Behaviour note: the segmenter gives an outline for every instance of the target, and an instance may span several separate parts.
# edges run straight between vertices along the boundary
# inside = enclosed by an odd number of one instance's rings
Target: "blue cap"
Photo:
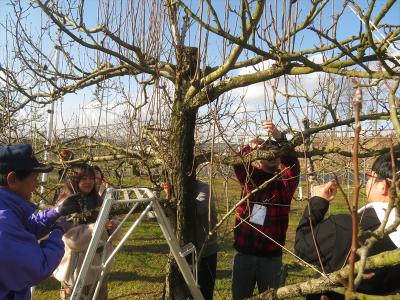
[[[29,144],[14,144],[0,147],[0,174],[6,174],[12,171],[29,171],[41,173],[46,173],[50,172],[53,168],[52,166],[38,162],[33,153],[32,146]]]

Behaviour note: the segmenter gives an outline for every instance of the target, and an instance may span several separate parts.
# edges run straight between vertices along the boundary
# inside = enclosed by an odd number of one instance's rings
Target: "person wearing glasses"
[[[337,190],[337,185],[334,181],[315,187],[314,194],[309,203],[310,207],[306,206],[296,231],[295,246],[295,253],[307,262],[317,266],[326,273],[337,271],[346,265],[351,245],[352,231],[352,222],[350,214],[339,214],[324,218],[329,208],[330,202],[334,200]],[[365,241],[381,224],[384,218],[390,198],[390,190],[392,183],[392,168],[391,157],[389,153],[380,156],[374,161],[365,186],[367,199],[367,204],[358,210],[358,217],[361,236],[360,241]],[[400,289],[400,265],[365,271],[369,278],[362,281],[356,291],[367,294],[388,294]],[[390,250],[394,250],[400,247],[400,226],[397,230],[377,241],[369,250],[369,256]],[[331,292],[323,293],[329,299],[344,299],[343,295]],[[390,226],[395,221],[395,208],[390,213],[386,227]],[[399,155],[397,153],[395,158],[396,170],[400,170]],[[306,299],[320,299],[321,294],[309,295]],[[320,258],[323,263],[323,269],[320,265],[318,254],[315,248],[315,241],[318,246]]]

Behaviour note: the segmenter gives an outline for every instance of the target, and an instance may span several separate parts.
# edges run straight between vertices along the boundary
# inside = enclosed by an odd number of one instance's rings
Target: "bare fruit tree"
[[[12,122],[15,112],[22,112],[27,105],[37,108],[64,98],[64,109],[82,94],[90,94],[101,110],[119,112],[111,126],[104,126],[104,119],[100,115],[90,130],[67,130],[71,123],[65,119],[47,149],[57,153],[63,147],[81,151],[81,160],[129,162],[133,169],[143,170],[150,175],[155,167],[163,169],[158,175],[170,183],[173,203],[176,207],[176,235],[183,244],[193,240],[195,222],[194,197],[196,170],[206,161],[217,171],[235,163],[234,151],[250,138],[261,134],[259,122],[264,119],[272,119],[290,135],[288,145],[282,151],[295,151],[311,167],[306,169],[310,176],[323,169],[322,161],[331,165],[328,172],[335,173],[335,162],[342,159],[350,167],[349,157],[366,158],[388,150],[389,142],[372,146],[368,129],[384,139],[392,132],[399,136],[397,103],[400,75],[399,48],[400,28],[398,21],[399,2],[392,0],[367,2],[361,5],[354,1],[313,0],[307,1],[247,1],[216,1],[146,0],[129,1],[39,0],[29,1],[8,1],[7,16],[2,22],[7,42],[0,66],[0,89],[2,122],[0,133],[6,132],[10,143],[22,126]],[[167,280],[167,298],[172,299],[187,299],[187,291],[179,278],[177,269],[172,264]],[[363,107],[355,117],[352,102],[354,90],[350,78],[358,78],[357,88],[364,90]],[[355,134],[361,136],[359,152],[352,153],[348,145],[355,135],[354,130],[361,121],[364,130]],[[57,65],[53,59],[54,51],[59,51],[61,61]],[[32,114],[22,114],[28,123]],[[45,138],[44,132],[38,129],[37,134]]]

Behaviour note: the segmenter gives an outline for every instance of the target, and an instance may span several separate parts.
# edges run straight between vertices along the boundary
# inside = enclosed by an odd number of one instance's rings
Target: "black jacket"
[[[332,215],[324,219],[324,217],[329,207],[329,202],[323,198],[317,197],[313,197],[310,201],[311,221],[313,225],[313,231],[319,250],[325,273],[333,272],[340,269],[346,264],[351,244],[352,226],[350,214],[344,214]],[[375,272],[375,276],[367,280],[363,280],[358,289],[359,292],[370,294],[378,294],[389,293],[400,288],[400,265],[392,267],[387,267],[380,270],[367,270],[366,273]],[[295,246],[295,253],[300,257],[309,263],[319,266],[320,265],[314,243],[310,226],[308,205],[305,209],[296,231]],[[367,234],[377,228],[381,223],[373,206],[368,206],[359,213],[360,227],[365,234],[361,239],[365,239]],[[389,236],[385,236],[383,240],[378,241],[369,251],[369,256],[397,248],[395,244]]]

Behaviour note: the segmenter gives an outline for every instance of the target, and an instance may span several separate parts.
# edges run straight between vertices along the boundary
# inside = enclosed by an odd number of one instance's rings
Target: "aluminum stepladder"
[[[98,275],[97,285],[93,287],[89,295],[93,295],[92,299],[95,300],[99,293],[101,285],[105,275],[105,271],[110,265],[114,257],[141,221],[152,208],[162,231],[177,264],[192,295],[193,299],[198,300],[204,300],[203,296],[196,282],[195,277],[186,260],[185,256],[190,253],[194,254],[195,248],[192,244],[185,245],[182,250],[172,228],[159,202],[159,200],[151,190],[147,188],[137,188],[115,189],[108,189],[93,230],[92,238],[87,249],[84,260],[72,292],[70,300],[78,300],[85,297],[81,295],[82,289],[85,285],[86,277],[89,270],[96,270]],[[133,205],[114,232],[110,236],[106,242],[102,241],[101,237],[112,206],[121,204]],[[142,202],[148,205],[144,209],[125,234],[109,256],[106,255],[106,244],[111,242],[114,236],[129,217]],[[98,248],[103,246],[102,259],[101,265],[97,266],[92,266],[92,262]],[[193,261],[194,267],[197,262]],[[197,273],[195,269],[193,273]]]

